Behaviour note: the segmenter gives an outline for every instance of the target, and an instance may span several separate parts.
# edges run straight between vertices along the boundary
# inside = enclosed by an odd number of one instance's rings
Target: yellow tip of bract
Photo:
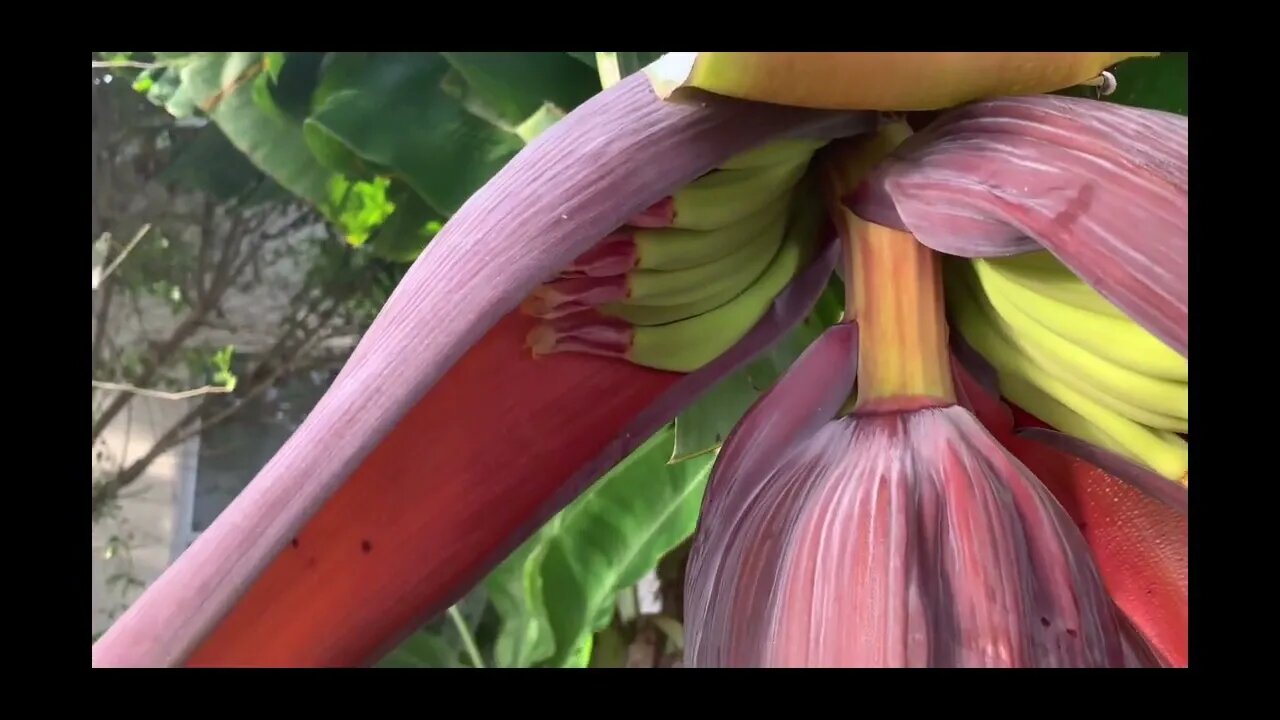
[[[818,109],[905,111],[937,110],[988,97],[1049,93],[1086,82],[1118,62],[1137,57],[1156,57],[1159,53],[1013,52],[847,52],[772,53],[714,52],[710,53],[669,53],[645,69],[655,92],[663,99],[678,100],[680,90],[691,88],[742,99]]]

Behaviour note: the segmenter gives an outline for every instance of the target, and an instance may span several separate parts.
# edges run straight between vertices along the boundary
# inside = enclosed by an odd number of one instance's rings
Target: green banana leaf
[[[1131,58],[1120,63],[1110,69],[1116,80],[1116,90],[1102,100],[1130,106],[1173,112],[1184,116],[1188,114],[1188,54],[1184,52],[1164,53],[1154,58]],[[1098,91],[1094,88],[1083,85],[1061,90],[1058,94],[1079,97],[1098,98]]]
[[[664,555],[693,534],[713,456],[707,455],[677,464],[668,464],[674,445],[674,431],[669,425],[640,447],[530,539],[487,579],[487,586],[502,622],[498,640],[498,663],[510,666],[546,665],[560,667],[585,667],[589,661],[594,634],[609,625],[618,591],[636,584]]]
[[[534,115],[546,102],[561,108],[574,108],[600,91],[596,74],[566,53],[557,52],[447,52],[442,54],[480,99],[508,124],[515,125]]]
[[[211,124],[197,132],[189,141],[175,148],[173,158],[157,177],[161,181],[205,192],[222,201],[237,200],[249,206],[290,200],[293,196],[264,174],[233,146],[218,126]]]
[[[441,617],[411,636],[390,653],[375,664],[375,668],[446,668],[487,667],[489,662],[480,649],[477,640],[489,604],[485,591],[482,586],[470,593]]]
[[[840,321],[843,315],[844,295],[843,284],[833,278],[807,319],[769,350],[743,368],[722,380],[676,418],[672,462],[680,461],[699,456],[719,448],[732,429],[762,393],[768,390],[815,339],[830,326]]]
[[[344,184],[345,179],[326,170],[305,147],[300,127],[284,121],[281,113],[265,110],[254,100],[253,83],[265,67],[265,53],[236,53],[200,53],[180,69],[183,86],[203,112],[221,127],[229,140],[257,166],[294,194],[324,210],[331,210],[332,187]]]
[[[443,225],[445,218],[433,208],[406,184],[393,181],[390,197],[395,208],[391,215],[369,235],[366,245],[374,254],[382,258],[401,263],[412,263]]]
[[[1127,105],[1168,111],[1183,115],[1188,115],[1188,53],[1177,53],[1164,53],[1159,58],[1135,60],[1120,64],[1114,71],[1117,82],[1116,90],[1107,100]]]
[[[406,182],[438,212],[451,215],[525,145],[515,133],[496,126],[471,113],[442,90],[441,82],[451,67],[440,55],[431,53],[372,53],[361,56],[363,61],[342,63],[342,84],[324,78],[325,98],[303,125],[307,146],[332,169],[362,177],[389,175]]]
[[[375,666],[381,668],[456,668],[465,667],[458,659],[459,649],[453,646],[437,633],[424,630],[416,633]]]
[[[309,203],[338,225],[352,245],[366,244],[375,254],[402,262],[412,261],[432,238],[436,228],[525,145],[532,136],[598,90],[593,71],[568,53],[451,53],[446,57],[436,53],[204,53],[138,53],[161,65],[138,74],[134,88],[178,117],[206,113],[250,162],[286,190]]]

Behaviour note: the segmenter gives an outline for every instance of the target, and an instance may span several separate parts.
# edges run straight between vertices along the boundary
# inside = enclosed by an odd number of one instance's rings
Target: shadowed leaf
[[[525,146],[517,135],[494,125],[468,111],[440,87],[451,66],[435,53],[378,53],[359,58],[344,59],[331,70],[338,75],[337,79],[326,74],[320,93],[324,98],[304,125],[308,145],[331,165],[346,172],[390,174],[403,179],[440,213],[450,215]]]
[[[569,111],[599,91],[599,85],[594,73],[566,53],[558,52],[452,52],[441,54],[462,76],[474,92],[506,122],[513,125],[523,121],[548,102]]]

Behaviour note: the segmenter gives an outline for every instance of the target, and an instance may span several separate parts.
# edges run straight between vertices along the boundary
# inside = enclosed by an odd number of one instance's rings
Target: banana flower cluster
[[[1187,665],[1187,119],[1178,115],[1051,93],[1095,80],[1111,65],[1150,53],[674,53],[598,94],[541,134],[459,210],[416,261],[313,413],[239,497],[94,646],[95,666],[344,666],[368,664],[453,603],[544,522],[713,385],[774,344],[805,318],[836,271],[846,282],[846,311],[751,409],[725,441],[709,482],[686,580],[687,663],[696,666],[1064,667]]]

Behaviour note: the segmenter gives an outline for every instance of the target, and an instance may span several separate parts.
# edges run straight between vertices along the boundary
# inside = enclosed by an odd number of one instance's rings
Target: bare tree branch
[[[126,68],[141,69],[150,69],[163,67],[163,64],[125,60],[113,60],[109,61],[92,61],[92,69]]]
[[[128,255],[146,235],[153,226],[149,223],[143,225],[138,231],[133,238],[113,260],[98,279],[98,285],[106,281],[119,266]]]
[[[132,393],[138,395],[168,400],[179,400],[209,394],[223,394],[232,392],[232,389],[224,386],[218,386],[208,385],[184,391],[173,392],[142,388],[127,384],[98,381],[92,381],[92,386],[99,389]]]

